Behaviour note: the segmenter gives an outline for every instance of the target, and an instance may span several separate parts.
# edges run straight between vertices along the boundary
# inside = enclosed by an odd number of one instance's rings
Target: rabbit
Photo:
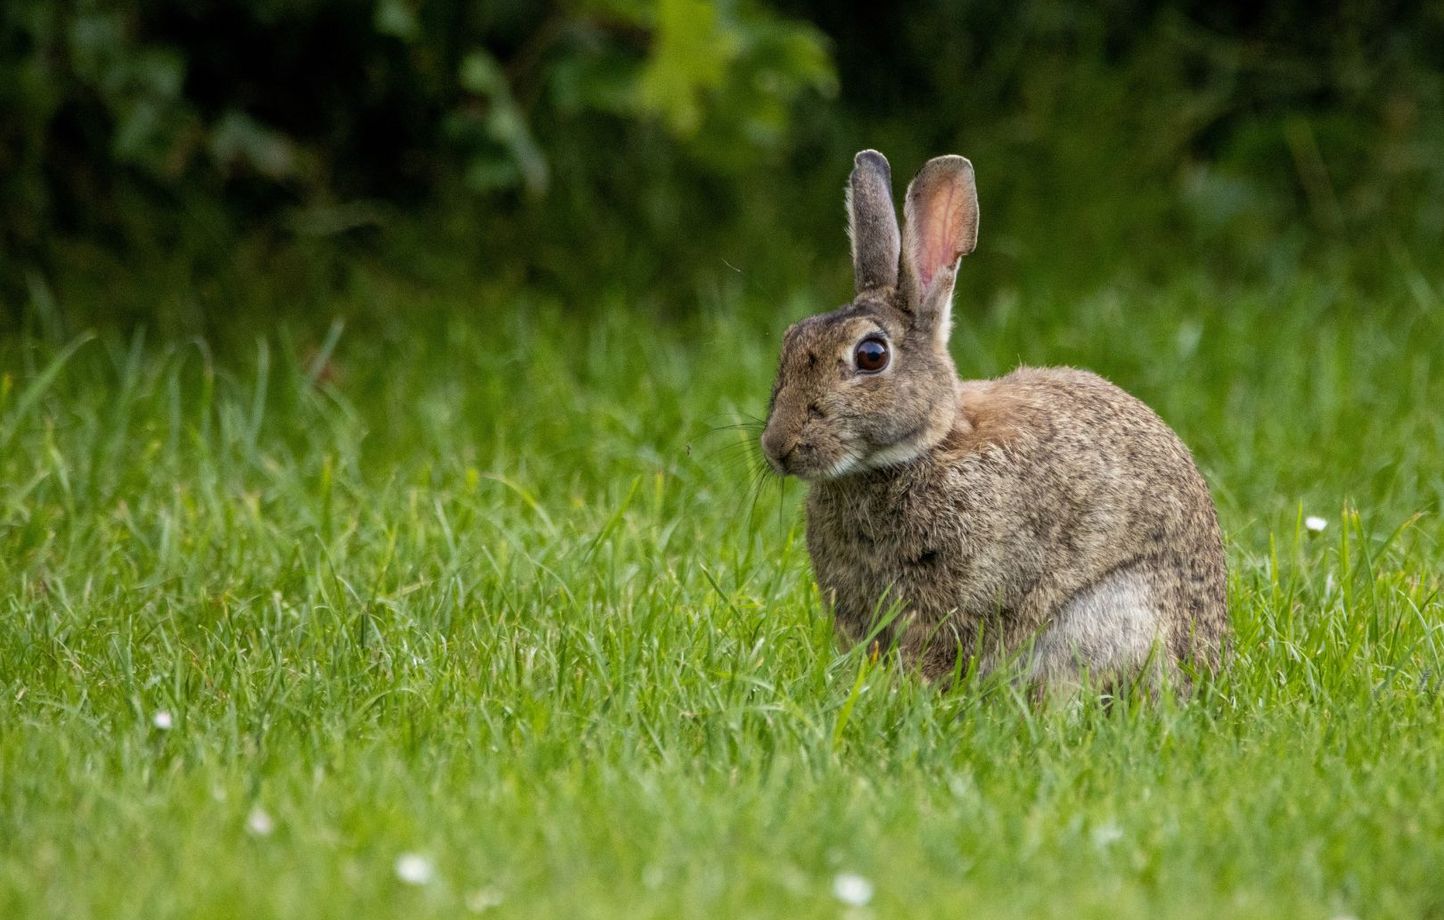
[[[1032,691],[1075,693],[1082,687],[1116,688],[1138,681],[1156,692],[1170,678],[1185,693],[1196,675],[1217,671],[1229,641],[1225,560],[1217,514],[1206,483],[1180,438],[1146,405],[1096,374],[1078,369],[1021,367],[998,379],[961,382],[948,349],[955,273],[977,242],[979,214],[972,164],[958,155],[930,159],[907,188],[901,233],[892,199],[890,166],[882,153],[858,152],[846,196],[856,292],[851,304],[795,323],[786,331],[760,448],[773,471],[807,481],[806,540],[814,575],[842,637],[855,643],[872,637],[931,682],[951,683],[958,674],[991,672],[1006,664]]]

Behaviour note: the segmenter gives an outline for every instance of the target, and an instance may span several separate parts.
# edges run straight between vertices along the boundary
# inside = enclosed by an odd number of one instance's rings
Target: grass
[[[0,917],[537,916],[1444,917],[1440,573],[1444,555],[1444,304],[1425,278],[1405,272],[1398,288],[1368,294],[1321,276],[1234,288],[1191,275],[1164,286],[1124,281],[1074,300],[1004,291],[960,311],[954,348],[965,374],[998,374],[1020,361],[1090,365],[1148,400],[1192,443],[1222,505],[1238,653],[1227,674],[1189,703],[1046,712],[968,687],[941,694],[837,644],[808,573],[797,486],[752,488],[746,416],[764,407],[781,326],[817,304],[763,305],[726,293],[685,321],[669,323],[604,302],[588,315],[530,303],[478,306],[470,294],[419,304],[384,286],[366,295],[381,308],[330,336],[272,330],[241,352],[112,332],[60,342],[18,337],[0,346]],[[872,882],[871,903],[849,908],[832,891],[847,872]],[[395,870],[404,854],[420,855],[426,883],[407,884]],[[1302,527],[1305,514],[1327,519],[1321,534]]]

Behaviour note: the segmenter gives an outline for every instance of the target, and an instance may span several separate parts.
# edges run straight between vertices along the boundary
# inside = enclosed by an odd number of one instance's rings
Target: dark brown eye
[[[876,373],[887,367],[889,360],[889,352],[887,344],[884,340],[878,337],[868,337],[856,346],[854,357],[857,368],[861,371],[868,373]]]

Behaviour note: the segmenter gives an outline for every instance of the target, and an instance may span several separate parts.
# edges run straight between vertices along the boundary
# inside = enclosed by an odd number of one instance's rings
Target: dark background
[[[1364,2],[1248,5],[1035,0],[854,5],[798,0],[722,3],[693,0],[484,3],[326,0],[115,3],[8,0],[0,9],[0,321],[12,328],[47,323],[59,335],[88,324],[148,325],[202,334],[279,318],[325,326],[327,305],[366,278],[385,277],[414,290],[461,284],[477,290],[477,310],[516,296],[554,300],[581,311],[621,302],[666,313],[692,311],[724,288],[773,299],[803,288],[837,300],[848,294],[840,194],[855,149],[874,145],[891,156],[898,188],[928,155],[959,151],[977,164],[987,259],[964,281],[965,293],[1003,285],[1065,291],[1189,270],[1221,281],[1287,277],[1301,270],[1347,275],[1362,286],[1392,284],[1400,261],[1432,267],[1444,236],[1444,5]]]

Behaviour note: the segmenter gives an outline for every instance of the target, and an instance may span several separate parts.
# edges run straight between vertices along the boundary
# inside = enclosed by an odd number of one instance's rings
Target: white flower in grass
[[[254,836],[261,837],[269,836],[274,830],[274,822],[271,816],[260,806],[254,806],[246,818],[246,830]]]
[[[873,884],[863,876],[851,873],[839,873],[833,880],[833,894],[840,901],[845,904],[856,907],[864,906],[871,901],[874,891]]]
[[[1304,521],[1305,528],[1310,532],[1315,533],[1321,532],[1326,529],[1328,523],[1325,518],[1317,516],[1307,516]]]
[[[1115,822],[1107,821],[1096,826],[1091,833],[1093,844],[1099,849],[1105,849],[1122,839],[1124,835],[1122,828]]]
[[[426,856],[415,853],[404,853],[397,858],[395,865],[395,871],[398,878],[405,883],[419,886],[428,884],[434,879],[435,873],[433,863]]]
[[[152,723],[157,729],[164,730],[170,730],[173,726],[173,717],[170,711],[162,709],[155,712],[152,717]]]

